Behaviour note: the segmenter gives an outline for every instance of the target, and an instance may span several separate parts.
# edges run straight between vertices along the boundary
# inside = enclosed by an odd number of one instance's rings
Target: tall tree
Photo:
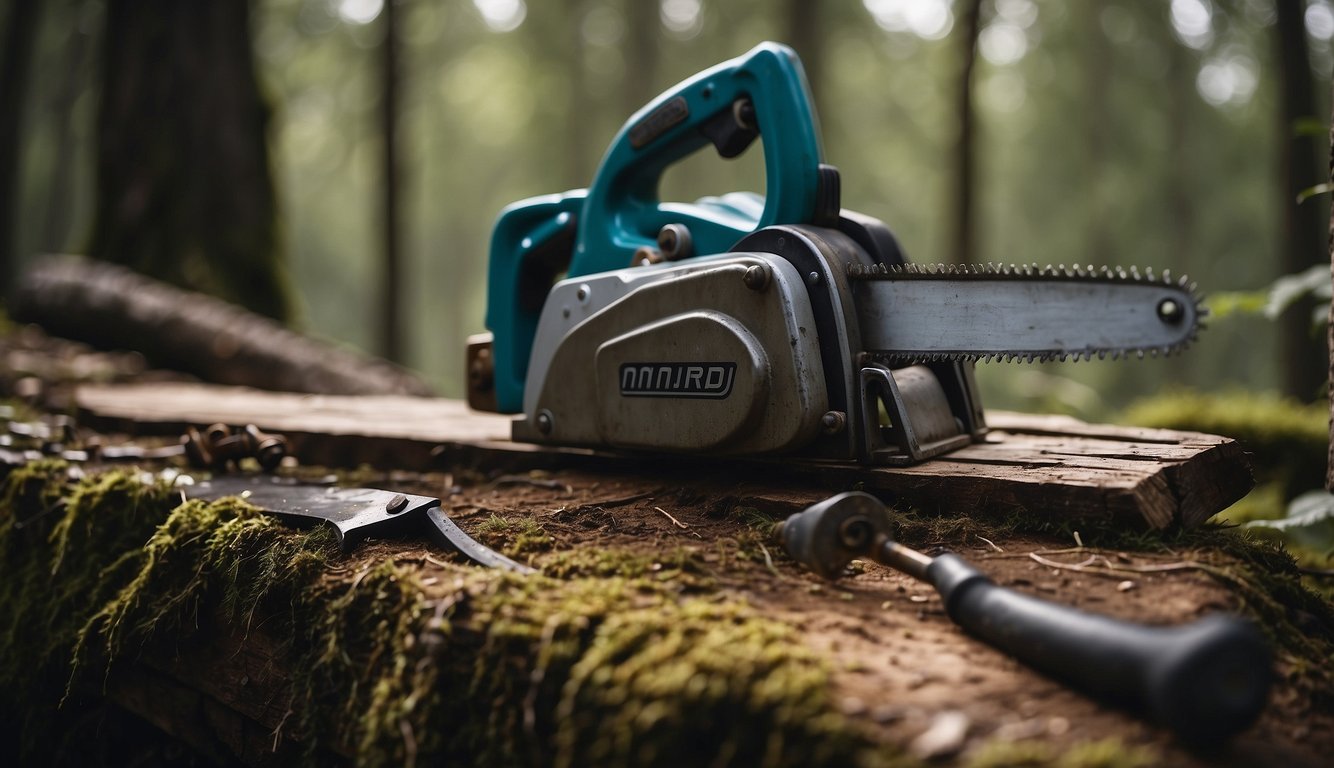
[[[1325,260],[1324,223],[1314,199],[1301,205],[1295,202],[1299,192],[1314,186],[1322,180],[1316,138],[1306,126],[1319,123],[1304,20],[1305,4],[1302,0],[1279,0],[1276,4],[1276,45],[1281,83],[1279,122],[1280,166],[1283,180],[1281,206],[1280,270],[1283,275],[1301,272]],[[1327,375],[1327,351],[1323,342],[1311,335],[1312,298],[1294,303],[1282,317],[1282,364],[1284,388],[1287,394],[1308,402],[1315,398],[1320,383]]]
[[[106,0],[101,94],[96,141],[96,192],[91,254],[188,288],[205,291],[280,320],[290,315],[290,299],[280,255],[276,200],[267,141],[270,111],[260,92],[251,49],[249,0]]]
[[[565,151],[562,171],[564,188],[586,187],[591,183],[597,160],[590,141],[589,129],[593,106],[588,94],[583,27],[588,9],[587,0],[565,0],[560,5],[566,15],[563,41],[561,66],[565,67],[568,98],[565,114]]]
[[[817,114],[822,114],[824,106],[822,82],[824,66],[824,44],[827,33],[823,20],[820,3],[807,0],[786,0],[784,16],[786,41],[800,56],[815,104]]]
[[[0,108],[0,298],[6,296],[11,286],[17,267],[15,219],[18,206],[19,150],[29,76],[39,18],[40,2],[19,0],[10,4],[4,34],[4,47],[0,51]]]
[[[1326,334],[1326,349],[1329,356],[1329,368],[1327,376],[1327,395],[1330,406],[1330,435],[1328,451],[1326,482],[1326,489],[1334,494],[1334,302],[1331,302],[1327,319]],[[1330,127],[1330,154],[1327,180],[1334,187],[1334,116],[1331,116]],[[1329,254],[1331,265],[1331,279],[1334,280],[1334,206],[1331,206],[1329,225]]]
[[[624,52],[626,68],[622,80],[622,114],[627,118],[657,94],[656,84],[661,30],[659,3],[642,0],[625,0],[626,30]]]
[[[400,46],[396,7],[399,0],[385,0],[382,13],[381,70],[382,195],[381,220],[383,256],[379,300],[379,354],[390,360],[403,363],[403,343],[401,297],[401,226],[399,194],[402,184],[398,150],[400,63]]]
[[[1100,20],[1101,6],[1097,3],[1084,5],[1081,15],[1083,44],[1084,95],[1083,101],[1086,105],[1086,131],[1085,164],[1087,168],[1087,184],[1090,191],[1086,207],[1088,211],[1088,241],[1087,262],[1099,265],[1114,263],[1112,233],[1106,217],[1107,202],[1104,198],[1104,165],[1107,159],[1113,122],[1108,109],[1112,51]]]
[[[978,37],[980,33],[982,0],[966,0],[961,12],[961,21],[959,31],[959,53],[961,62],[955,99],[958,128],[956,148],[955,178],[953,188],[953,262],[958,263],[970,263],[977,260],[975,252],[976,226],[974,208],[976,188],[976,112],[973,99]]]

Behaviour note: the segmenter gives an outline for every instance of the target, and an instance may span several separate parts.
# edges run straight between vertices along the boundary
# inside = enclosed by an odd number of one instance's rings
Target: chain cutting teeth
[[[847,275],[852,280],[912,280],[916,279],[1007,280],[1067,280],[1166,286],[1186,292],[1195,310],[1196,328],[1180,343],[1164,346],[1118,349],[1091,349],[1070,351],[944,352],[918,353],[883,351],[872,353],[875,359],[899,365],[949,361],[976,362],[1039,362],[1097,360],[1153,357],[1171,357],[1183,351],[1198,339],[1198,329],[1205,327],[1209,311],[1194,281],[1167,268],[1156,272],[1152,267],[1113,267],[1074,263],[1042,266],[1034,262],[1024,264],[987,262],[963,264],[848,264]]]

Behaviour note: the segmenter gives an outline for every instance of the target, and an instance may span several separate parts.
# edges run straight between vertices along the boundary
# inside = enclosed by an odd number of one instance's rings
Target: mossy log
[[[920,765],[927,751],[915,742],[935,711],[969,711],[978,727],[966,765],[1010,764],[1022,754],[1034,766],[1195,764],[1163,737],[1031,673],[965,637],[927,599],[866,568],[839,586],[815,583],[765,543],[771,522],[747,490],[738,498],[736,482],[629,496],[610,475],[558,476],[583,488],[573,508],[568,488],[540,487],[521,509],[465,521],[477,536],[542,568],[540,576],[522,577],[467,567],[410,541],[383,541],[343,557],[325,530],[293,531],[237,499],[182,503],[175,488],[123,470],[74,478],[68,465],[48,460],[13,470],[0,488],[0,682],[11,694],[0,701],[0,759],[6,764],[42,764],[80,740],[68,721],[106,697],[141,715],[216,763],[415,765]],[[1258,620],[1281,650],[1280,689],[1252,739],[1261,752],[1220,744],[1224,760],[1252,765],[1254,755],[1295,755],[1292,765],[1334,747],[1331,672],[1333,606],[1304,590],[1283,554],[1219,530],[1177,534],[1127,594],[1112,580],[1075,581],[1061,596],[1128,619],[1176,621],[1205,605],[1233,605]],[[1050,580],[1027,566],[1016,527],[902,511],[899,537],[915,546],[986,539],[1006,547],[986,567],[1000,579],[1042,590]],[[1122,569],[1133,567],[1164,542],[1083,528]],[[498,480],[463,491],[464,504],[495,504]],[[573,544],[590,523],[608,526],[602,535]],[[774,508],[779,515],[802,503],[794,496]],[[1048,723],[1082,733],[1064,740]],[[1036,546],[1065,546],[1069,532]],[[1289,735],[1307,721],[1306,737]]]
[[[293,532],[239,499],[183,502],[165,482],[145,484],[135,473],[113,472],[72,482],[61,462],[42,462],[13,471],[0,496],[0,566],[9,577],[0,583],[0,680],[11,693],[0,705],[0,748],[19,760],[45,762],[60,741],[60,712],[104,693],[173,733],[208,757],[268,764],[297,757],[318,765],[340,755],[361,764],[687,765],[732,762],[773,766],[874,764],[894,757],[839,715],[829,697],[829,669],[789,626],[766,620],[743,603],[713,595],[693,596],[648,570],[625,577],[517,577],[374,547],[341,562],[329,531]]]

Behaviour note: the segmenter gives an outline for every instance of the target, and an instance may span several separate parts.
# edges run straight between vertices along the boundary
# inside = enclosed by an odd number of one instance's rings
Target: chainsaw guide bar
[[[853,265],[847,266],[848,279],[862,287],[857,304],[864,345],[873,358],[894,364],[947,361],[1037,362],[1172,355],[1184,349],[1196,338],[1201,320],[1207,313],[1189,278],[1134,268],[979,264],[957,265]]]

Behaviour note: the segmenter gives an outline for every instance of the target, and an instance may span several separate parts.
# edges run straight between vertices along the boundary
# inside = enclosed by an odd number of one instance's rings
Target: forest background
[[[1131,400],[1169,388],[1277,390],[1310,402],[1323,397],[1327,355],[1316,301],[1292,303],[1277,323],[1261,312],[1275,280],[1322,266],[1327,287],[1329,194],[1298,195],[1328,179],[1329,94],[1334,58],[1334,8],[1328,0],[893,0],[386,0],[239,0],[202,4],[240,24],[230,46],[253,63],[273,201],[230,179],[228,168],[167,152],[193,184],[258,205],[272,226],[262,235],[286,296],[268,310],[307,331],[389,357],[421,372],[443,395],[462,395],[464,337],[482,330],[489,231],[501,207],[523,198],[589,185],[605,147],[630,114],[672,84],[767,39],[787,42],[801,54],[819,112],[826,160],[842,169],[844,206],[884,219],[914,260],[1146,266],[1190,275],[1209,298],[1211,325],[1186,356],[1139,362],[979,366],[987,405],[1107,418]],[[40,252],[94,252],[106,247],[108,136],[150,137],[173,113],[108,114],[108,69],[173,67],[174,55],[151,36],[134,38],[149,13],[176,20],[195,13],[183,0],[15,0],[1,19],[0,120],[0,265],[9,280]],[[667,173],[664,200],[764,188],[762,157],[754,147],[735,162],[702,152]],[[218,282],[188,265],[166,276],[201,288]],[[199,99],[225,102],[227,93],[203,85]],[[227,24],[205,18],[194,32],[206,36]],[[154,34],[179,35],[184,22]]]

